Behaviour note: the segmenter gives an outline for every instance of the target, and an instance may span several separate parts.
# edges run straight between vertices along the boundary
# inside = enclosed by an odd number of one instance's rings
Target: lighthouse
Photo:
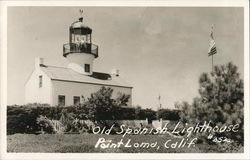
[[[93,93],[97,92],[102,86],[108,87],[113,89],[114,98],[121,94],[131,95],[127,104],[130,107],[132,103],[132,86],[124,80],[117,69],[114,69],[109,73],[98,72],[93,70],[94,59],[98,57],[98,46],[92,43],[92,29],[85,25],[83,17],[81,15],[78,20],[70,24],[69,29],[69,42],[64,44],[63,45],[63,55],[68,61],[67,66],[58,66],[46,64],[43,58],[37,57],[35,60],[34,70],[29,77],[25,84],[25,103],[46,103],[52,106],[64,106],[77,105],[80,103],[84,103],[91,95]]]
[[[63,47],[63,56],[68,59],[69,62],[67,67],[81,74],[88,75],[92,75],[93,73],[93,65],[94,59],[98,57],[98,46],[92,43],[92,29],[84,24],[83,17],[81,16],[78,20],[72,23],[69,28],[69,43],[64,44]]]

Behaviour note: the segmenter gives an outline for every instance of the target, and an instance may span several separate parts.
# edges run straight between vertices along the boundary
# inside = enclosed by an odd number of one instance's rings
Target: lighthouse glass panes
[[[74,26],[70,28],[70,43],[86,43],[90,44],[91,42],[91,34],[92,30],[89,28],[88,27],[74,28]]]
[[[77,43],[75,44],[80,43],[89,43],[90,45],[91,41],[91,34],[85,34],[81,33],[81,29],[72,29],[71,32],[71,43]]]

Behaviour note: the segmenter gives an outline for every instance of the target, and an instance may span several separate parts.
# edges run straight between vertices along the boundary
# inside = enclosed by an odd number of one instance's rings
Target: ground
[[[188,148],[187,146],[178,148],[168,148],[164,147],[165,141],[172,140],[168,142],[179,142],[182,140],[179,138],[174,138],[168,135],[128,135],[124,138],[120,135],[107,135],[99,134],[97,135],[91,134],[42,134],[38,135],[30,134],[16,134],[12,135],[7,135],[7,151],[10,152],[46,152],[51,152],[74,153],[91,153],[95,152],[114,153],[134,153],[138,152],[165,153],[196,153],[219,152],[217,145],[212,145],[196,144]],[[123,142],[127,142],[128,139],[132,139],[131,140],[132,147],[127,147],[111,148],[101,149],[99,144],[98,148],[94,148],[99,138],[104,138],[107,140],[112,140],[112,142],[117,142],[123,139]],[[153,146],[155,141],[157,142],[157,146],[161,146],[159,148],[155,147],[151,147],[147,148],[133,146],[133,144],[142,144],[145,142],[149,143]]]

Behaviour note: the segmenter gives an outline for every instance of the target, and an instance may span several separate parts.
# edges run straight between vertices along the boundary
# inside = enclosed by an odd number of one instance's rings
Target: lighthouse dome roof
[[[83,22],[83,18],[81,16],[78,21],[72,23],[70,27],[71,29],[75,30],[79,30],[80,28],[81,32],[81,33],[86,34],[91,34],[92,33],[92,29],[84,24]]]
[[[80,21],[75,21],[77,22],[72,23],[71,27],[74,28],[89,28],[89,27],[84,25],[84,23]]]
[[[90,28],[88,26],[84,25],[83,19],[81,16],[78,21],[73,22],[71,25],[72,28]]]

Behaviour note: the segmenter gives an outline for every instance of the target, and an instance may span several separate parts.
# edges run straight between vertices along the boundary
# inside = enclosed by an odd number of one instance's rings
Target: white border
[[[1,26],[0,24],[1,33],[0,31],[1,38],[0,42],[1,60],[1,116],[1,152],[0,159],[39,159],[66,159],[64,160],[73,159],[250,159],[250,151],[249,144],[250,146],[249,115],[249,59],[249,2],[246,0],[220,0],[216,1],[214,0],[210,1],[206,0],[198,1],[190,0],[180,1],[182,0],[175,1],[171,0],[169,1],[96,1],[23,1],[0,1],[1,10],[0,14]],[[245,124],[244,123],[245,140],[244,153],[239,153],[235,154],[231,153],[227,154],[209,153],[169,153],[141,153],[137,154],[133,153],[132,154],[124,153],[105,153],[107,154],[99,153],[50,153],[7,153],[6,138],[6,128],[7,85],[7,6],[132,6],[150,6],[155,7],[159,6],[178,7],[238,7],[244,7],[244,96],[245,114],[244,112]]]

